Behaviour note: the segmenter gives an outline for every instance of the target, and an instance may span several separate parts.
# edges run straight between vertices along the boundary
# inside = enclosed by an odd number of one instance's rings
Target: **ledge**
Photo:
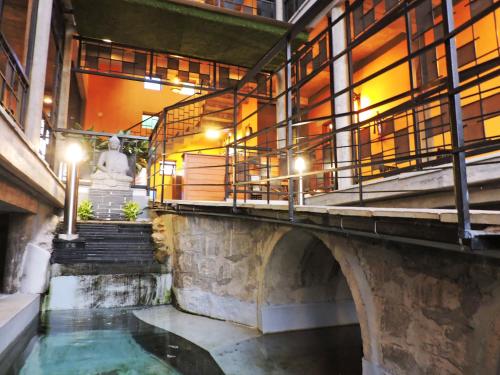
[[[16,178],[16,183],[29,192],[35,192],[39,194],[49,202],[57,207],[63,207],[65,195],[65,188],[63,184],[49,167],[46,162],[42,160],[36,151],[32,148],[31,144],[24,134],[0,105],[0,133],[2,136],[0,139],[0,166],[6,170]]]

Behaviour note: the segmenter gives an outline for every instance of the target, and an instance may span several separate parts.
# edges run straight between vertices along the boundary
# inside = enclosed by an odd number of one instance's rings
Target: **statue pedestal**
[[[93,205],[95,219],[102,220],[123,220],[124,218],[122,210],[123,206],[127,201],[132,200],[133,192],[131,188],[123,189],[119,189],[89,188],[89,199]]]

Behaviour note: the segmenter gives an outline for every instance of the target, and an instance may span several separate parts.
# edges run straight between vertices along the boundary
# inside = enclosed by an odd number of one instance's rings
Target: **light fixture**
[[[297,173],[301,174],[305,171],[306,165],[304,158],[300,157],[297,157],[294,162],[294,166]]]
[[[78,193],[79,177],[78,164],[84,159],[84,153],[80,144],[76,143],[71,143],[66,147],[65,157],[68,163],[66,183],[66,197],[64,215],[65,233],[59,234],[59,238],[69,241],[79,238],[76,232],[77,205],[78,203]]]
[[[207,129],[205,133],[206,138],[210,139],[211,140],[215,140],[219,139],[221,134],[220,130],[216,129]]]
[[[66,152],[65,156],[66,160],[70,163],[78,163],[83,160],[84,156],[84,153],[80,144],[76,143],[72,143],[66,148]]]
[[[52,97],[50,96],[44,96],[43,101],[43,103],[48,104],[52,104],[53,102]]]
[[[104,42],[107,43],[112,43],[112,40],[107,38],[105,38],[101,40]]]

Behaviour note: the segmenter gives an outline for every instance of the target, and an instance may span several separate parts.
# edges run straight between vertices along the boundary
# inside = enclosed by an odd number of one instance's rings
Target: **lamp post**
[[[78,234],[76,234],[76,222],[77,212],[78,196],[79,174],[78,165],[84,157],[83,151],[81,147],[78,143],[71,143],[67,148],[65,153],[67,164],[66,191],[64,215],[64,225],[65,233],[59,235],[59,238],[67,240],[72,240],[78,238]]]
[[[302,173],[304,172],[306,165],[305,160],[301,157],[297,157],[295,160],[294,165],[295,169],[299,174],[298,198],[298,205],[303,205],[304,203],[303,182],[303,178]]]

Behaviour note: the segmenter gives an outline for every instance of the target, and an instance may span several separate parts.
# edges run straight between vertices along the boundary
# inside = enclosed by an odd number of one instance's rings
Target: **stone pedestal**
[[[107,189],[89,188],[89,200],[92,202],[94,210],[94,218],[100,220],[123,220],[124,218],[122,210],[123,206],[127,201],[132,200],[133,193],[131,189]]]

